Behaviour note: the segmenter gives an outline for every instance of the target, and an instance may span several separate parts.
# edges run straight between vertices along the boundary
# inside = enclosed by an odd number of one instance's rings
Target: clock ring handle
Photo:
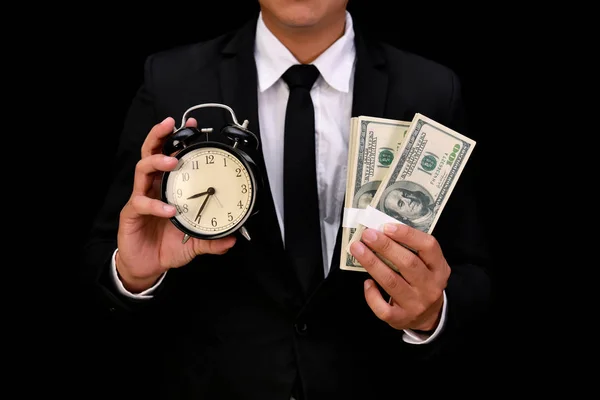
[[[212,107],[223,108],[229,111],[232,117],[234,124],[245,129],[249,123],[246,119],[243,124],[239,123],[234,112],[232,108],[226,105],[218,103],[205,103],[203,104],[196,105],[189,108],[184,112],[180,129],[184,127],[188,117],[187,117],[190,112],[196,110],[196,109]]]
[[[235,147],[240,139],[245,142],[249,142],[248,137],[251,136],[258,151],[259,143],[257,136],[252,132],[247,129],[249,122],[247,119],[241,124],[239,123],[235,114],[232,108],[224,104],[218,103],[205,103],[197,105],[191,107],[184,112],[180,129],[184,127],[188,117],[187,117],[190,112],[197,109],[210,107],[223,108],[230,112],[235,128],[236,126],[240,130],[225,129],[226,132],[222,132],[235,142],[234,147]]]

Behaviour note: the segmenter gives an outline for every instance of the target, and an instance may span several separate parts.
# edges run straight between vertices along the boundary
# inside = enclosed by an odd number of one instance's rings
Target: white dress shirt
[[[311,63],[318,68],[320,74],[311,91],[315,112],[315,133],[318,193],[321,222],[324,275],[329,273],[332,262],[339,262],[332,259],[337,234],[341,221],[343,201],[345,194],[349,135],[353,93],[354,70],[356,57],[352,17],[347,11],[344,35]],[[267,28],[260,13],[256,32],[255,55],[258,77],[258,105],[260,133],[264,159],[282,237],[284,239],[283,200],[283,155],[285,114],[289,90],[281,77],[288,68],[300,63],[293,55]],[[438,335],[444,324],[447,300],[444,292],[442,318],[436,331],[431,336],[424,336],[406,329],[403,339],[407,342],[415,344],[428,343]],[[139,294],[132,294],[125,289],[117,275],[113,257],[112,275],[121,294],[139,299],[152,297],[152,293],[161,283],[165,275],[151,288]]]

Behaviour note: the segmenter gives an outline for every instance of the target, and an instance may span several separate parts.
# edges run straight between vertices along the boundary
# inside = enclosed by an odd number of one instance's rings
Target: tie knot
[[[319,72],[316,66],[312,65],[304,64],[298,64],[292,66],[284,73],[282,77],[290,89],[297,87],[301,87],[310,90],[315,82],[319,75]]]

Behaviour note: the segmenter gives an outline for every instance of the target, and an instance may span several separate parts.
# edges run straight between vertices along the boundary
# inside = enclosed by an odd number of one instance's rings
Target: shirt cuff
[[[441,317],[437,327],[433,333],[429,335],[425,334],[418,333],[412,330],[408,329],[404,329],[403,340],[410,344],[425,344],[429,343],[435,339],[442,332],[445,322],[447,310],[447,299],[445,291],[443,293],[443,304],[441,313]]]
[[[116,256],[118,249],[116,249],[113,254],[111,260],[111,275],[113,282],[119,293],[127,297],[135,299],[149,299],[153,298],[153,292],[159,287],[163,280],[166,275],[166,272],[162,274],[162,275],[155,284],[151,287],[139,293],[135,294],[130,292],[125,288],[118,275],[116,267]]]

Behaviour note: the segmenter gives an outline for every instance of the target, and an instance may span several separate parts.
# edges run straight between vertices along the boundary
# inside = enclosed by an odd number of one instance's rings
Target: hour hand
[[[209,192],[207,191],[199,193],[198,193],[191,196],[186,199],[194,199],[202,196],[207,194]]]

